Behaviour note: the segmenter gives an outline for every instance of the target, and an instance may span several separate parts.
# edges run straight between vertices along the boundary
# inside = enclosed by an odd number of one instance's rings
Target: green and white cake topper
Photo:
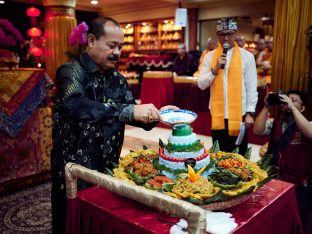
[[[172,135],[175,136],[188,136],[192,134],[192,129],[190,125],[188,124],[177,124],[173,126]]]

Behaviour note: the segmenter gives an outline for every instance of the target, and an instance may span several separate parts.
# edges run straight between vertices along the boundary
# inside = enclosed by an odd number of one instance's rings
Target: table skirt
[[[177,222],[179,218],[170,216],[152,208],[132,200],[115,194],[105,189],[98,187],[94,187],[78,192],[77,198],[68,200],[67,211],[67,234],[73,234],[78,233],[83,234],[90,233],[95,234],[106,233],[104,234],[117,233],[138,233],[142,234],[149,233],[168,233],[173,223]],[[277,233],[282,234],[302,234],[302,227],[297,206],[295,195],[294,185],[284,182],[276,180],[272,180],[252,194],[251,198],[235,207],[224,210],[231,213],[235,219],[238,226],[233,233],[242,234],[246,233],[273,234]]]

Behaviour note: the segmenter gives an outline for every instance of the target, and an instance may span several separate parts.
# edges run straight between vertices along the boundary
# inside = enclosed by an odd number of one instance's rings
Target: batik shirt
[[[126,80],[117,70],[113,69],[101,74],[97,66],[92,60],[86,52],[80,55],[77,61],[70,62],[60,67],[57,72],[57,99],[55,104],[53,136],[53,147],[51,164],[52,168],[53,181],[63,182],[57,185],[63,188],[64,184],[64,167],[67,162],[73,162],[94,170],[104,172],[106,168],[112,169],[114,164],[118,164],[120,154],[123,142],[125,123],[131,123],[138,126],[133,120],[134,106],[135,102]],[[79,188],[85,187],[81,182]]]

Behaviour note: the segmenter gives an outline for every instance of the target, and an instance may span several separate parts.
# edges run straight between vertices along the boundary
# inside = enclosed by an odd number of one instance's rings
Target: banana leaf
[[[265,170],[267,171],[268,175],[273,176],[275,178],[279,177],[278,176],[278,167],[271,165],[269,165]]]
[[[133,168],[131,168],[127,171],[127,175],[129,179],[134,181],[137,185],[144,185],[147,180],[154,177],[154,176],[158,174],[156,174],[148,176],[141,176],[134,173],[133,172]]]
[[[187,201],[197,205],[204,205],[205,203],[204,202],[194,198],[189,197],[185,199]]]
[[[249,160],[251,158],[252,148],[253,147],[249,147],[246,151],[245,156],[244,157]]]
[[[143,186],[148,189],[152,190],[156,190],[155,189],[151,187],[148,183],[145,183]]]
[[[257,183],[258,188],[259,188],[269,181],[275,177],[276,176],[273,175],[269,176],[266,178],[262,180]]]
[[[104,174],[106,174],[112,176],[113,176],[114,172],[113,174],[113,171],[107,168],[105,168]]]
[[[234,153],[238,154],[239,152],[239,147],[237,147],[231,152]]]
[[[215,141],[212,146],[209,150],[209,152],[214,153],[218,153],[216,152],[220,151],[220,149],[218,141]]]
[[[207,204],[208,204],[219,201],[220,200],[224,197],[224,195],[222,191],[222,189],[220,189],[218,193],[217,193],[211,197],[204,200],[204,203]]]
[[[223,184],[219,183],[218,182],[211,179],[210,182],[216,187],[218,187],[222,189],[223,190],[228,190],[237,189],[241,187],[243,182],[241,181],[240,181],[236,184],[230,184],[232,185],[227,184]]]
[[[173,188],[174,184],[175,183],[164,183],[162,186],[163,191],[166,192],[171,192]]]
[[[159,138],[159,145],[162,150],[165,146],[162,140]]]
[[[269,165],[273,156],[274,155],[268,154],[266,155],[261,159],[257,162],[257,164],[260,168],[265,170],[265,167],[266,169]]]
[[[234,198],[238,198],[237,197],[249,194],[251,194],[254,190],[256,186],[252,186],[243,191],[232,196],[230,196],[226,194],[224,194],[224,196],[225,200],[229,200]]]

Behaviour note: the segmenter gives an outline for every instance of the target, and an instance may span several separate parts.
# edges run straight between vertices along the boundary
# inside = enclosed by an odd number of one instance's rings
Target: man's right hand
[[[144,104],[140,105],[135,105],[134,108],[134,120],[142,122],[147,124],[148,123],[156,122],[160,121],[160,114],[157,108],[152,104]]]
[[[226,56],[225,54],[221,54],[217,60],[217,62],[214,68],[213,69],[213,74],[217,74],[219,69],[220,69],[222,64],[224,64],[225,66],[226,62]]]

